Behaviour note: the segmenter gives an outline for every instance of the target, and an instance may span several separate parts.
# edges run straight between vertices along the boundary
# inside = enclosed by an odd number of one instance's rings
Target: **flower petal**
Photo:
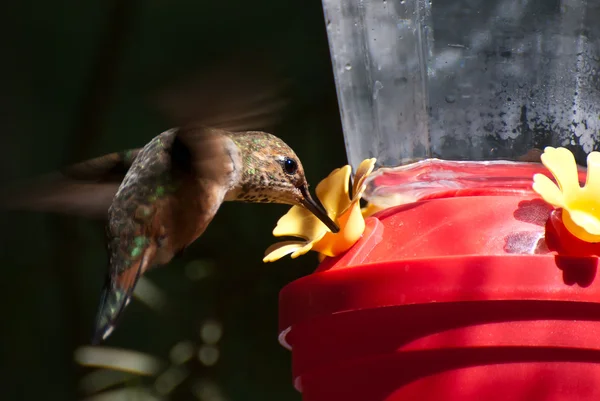
[[[345,251],[355,244],[357,240],[361,237],[365,229],[365,222],[360,209],[358,202],[354,202],[351,207],[338,218],[338,222],[340,226],[340,232],[336,233],[327,232],[321,240],[315,242],[313,249],[328,256],[336,256]]]
[[[372,158],[370,159],[366,159],[361,162],[356,171],[354,178],[354,182],[352,192],[352,199],[362,195],[362,192],[364,192],[363,186],[364,182],[369,175],[373,171],[375,164],[377,158]]]
[[[563,195],[567,198],[577,193],[580,188],[578,178],[577,166],[573,155],[567,148],[560,148],[546,147],[541,157],[542,162],[550,171],[555,178]]]
[[[348,207],[350,203],[348,184],[350,179],[351,167],[347,165],[335,170],[326,178],[319,183],[316,188],[316,194],[319,199],[331,218],[335,220],[338,213]]]
[[[306,253],[310,250],[313,249],[315,243],[323,238],[326,234],[331,233],[331,232],[327,230],[327,231],[323,230],[319,235],[315,237],[310,241],[306,243],[303,247],[295,251],[294,252],[291,256],[291,258],[295,258],[302,255]]]
[[[578,226],[582,228],[588,233],[592,235],[596,236],[600,235],[600,221],[598,217],[584,210],[569,210],[568,212],[573,222]]]
[[[587,174],[585,188],[594,191],[596,195],[600,198],[600,152],[594,151],[589,154],[587,158]]]
[[[568,231],[576,237],[583,241],[592,243],[596,243],[600,242],[600,235],[594,235],[590,233],[580,226],[575,223],[572,218],[569,212],[565,209],[563,209],[562,220],[564,224]],[[576,217],[580,222],[582,222],[580,218]]]
[[[293,259],[297,258],[297,257],[305,254],[313,248],[314,242],[315,241],[311,241],[307,243],[302,247],[303,248],[298,249],[291,254],[291,258]]]
[[[311,240],[316,237],[329,230],[318,218],[305,208],[297,206],[293,206],[285,215],[281,217],[277,223],[277,225],[273,231],[273,235],[277,237],[284,236],[294,236],[303,238],[307,240]]]
[[[263,258],[263,262],[273,262],[281,258],[302,248],[306,245],[306,242],[294,241],[284,241],[271,245],[265,252],[265,257]]]
[[[551,179],[546,176],[542,174],[535,174],[533,178],[534,182],[533,186],[533,190],[539,194],[546,202],[556,207],[564,207],[564,199],[563,194],[561,191]]]

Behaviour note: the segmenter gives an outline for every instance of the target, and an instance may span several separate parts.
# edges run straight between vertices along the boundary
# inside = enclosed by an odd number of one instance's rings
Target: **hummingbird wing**
[[[194,74],[186,76],[155,94],[150,100],[175,126],[186,126],[193,122],[195,126],[211,127],[230,131],[263,130],[278,123],[283,116],[283,111],[289,102],[286,92],[290,86],[290,81],[284,78],[277,61],[267,55],[254,51],[247,51],[216,62],[213,66],[197,70]],[[15,210],[28,210],[66,214],[98,219],[106,219],[107,211],[122,181],[140,149],[136,149],[126,152],[113,153],[68,167],[15,187],[0,189],[0,209]],[[209,147],[204,149],[196,147],[195,143],[201,144],[202,140],[198,137],[185,145],[200,159],[210,153]],[[197,164],[199,177],[212,174],[208,169],[212,166]],[[181,129],[182,141],[189,132]]]
[[[106,219],[107,211],[118,188],[137,155],[141,149],[134,149],[129,151],[112,153],[66,167],[58,171],[44,175],[29,182],[9,188],[3,190],[0,196],[0,209],[11,210],[29,210],[74,215],[98,219]]]
[[[290,94],[291,82],[278,61],[269,55],[262,52],[251,50],[232,55],[227,59],[218,61],[213,65],[203,65],[191,74],[185,75],[163,88],[152,96],[151,103],[176,126],[185,126],[191,123],[199,123],[205,126],[229,131],[268,130],[281,121],[290,102]]]

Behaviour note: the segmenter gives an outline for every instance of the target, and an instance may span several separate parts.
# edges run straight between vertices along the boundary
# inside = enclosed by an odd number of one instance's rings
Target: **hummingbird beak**
[[[301,186],[300,190],[302,194],[303,198],[301,202],[303,206],[316,216],[320,220],[334,233],[339,232],[339,228],[334,221],[331,220],[323,207],[315,202],[311,196],[308,190],[307,186]]]

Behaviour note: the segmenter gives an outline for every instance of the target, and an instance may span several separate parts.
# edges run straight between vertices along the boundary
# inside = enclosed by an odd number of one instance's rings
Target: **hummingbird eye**
[[[297,162],[293,159],[289,158],[285,158],[283,162],[283,166],[284,170],[287,174],[291,175],[295,174],[298,168],[298,166]]]

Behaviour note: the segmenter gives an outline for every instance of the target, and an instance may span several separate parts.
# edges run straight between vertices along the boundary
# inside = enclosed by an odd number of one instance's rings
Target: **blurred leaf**
[[[163,362],[154,356],[131,350],[103,347],[90,346],[85,346],[77,349],[74,357],[76,362],[84,366],[109,368],[111,369],[134,373],[140,375],[147,375],[154,376],[159,372]]]

